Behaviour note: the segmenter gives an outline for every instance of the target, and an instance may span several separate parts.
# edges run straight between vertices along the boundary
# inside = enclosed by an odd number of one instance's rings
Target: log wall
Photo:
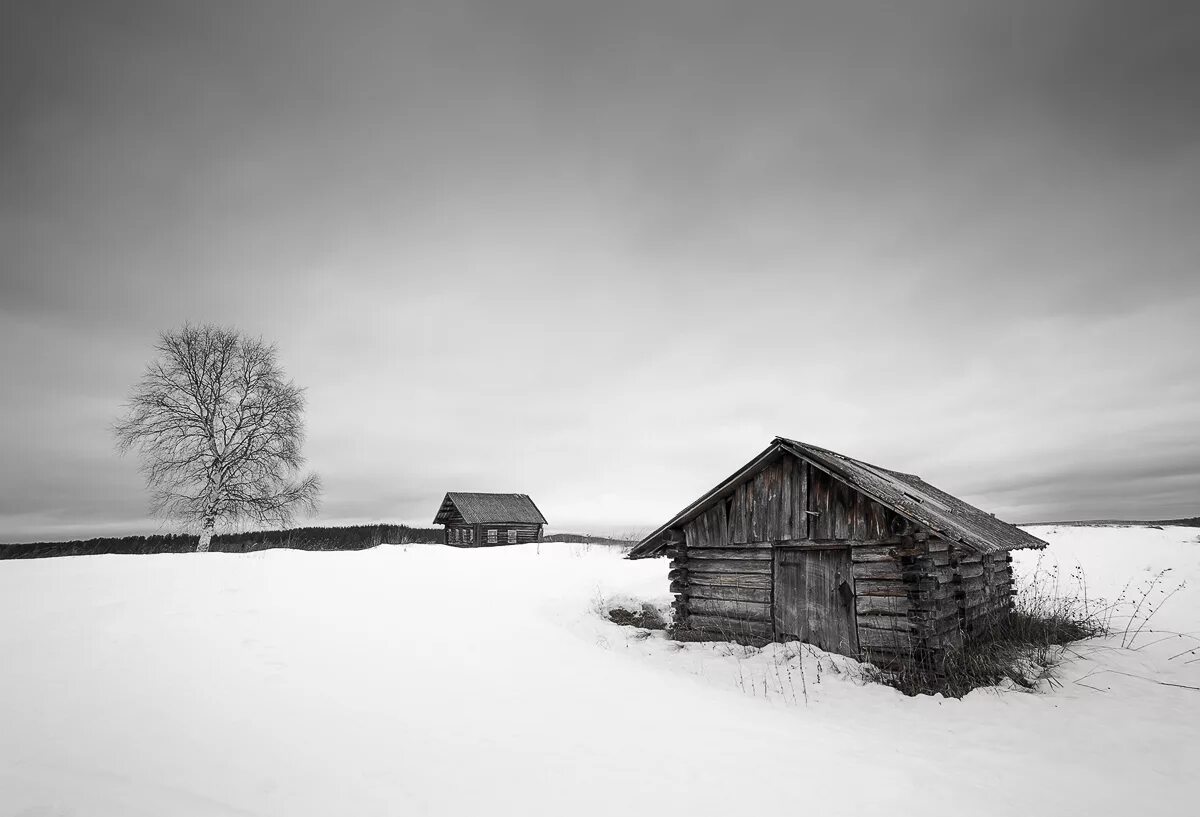
[[[854,572],[859,643],[863,656],[878,663],[888,664],[907,659],[918,649],[919,586],[921,577],[913,562],[920,550],[912,535],[879,544],[851,546],[852,568]]]
[[[869,560],[890,558],[887,583],[881,586],[858,579],[860,644],[867,659],[884,665],[898,662],[935,660],[949,650],[961,647],[966,637],[983,634],[1009,613],[1012,606],[1012,578],[1011,557],[1007,554],[981,555],[940,539],[919,533],[904,537],[905,543],[894,548],[854,548],[856,574],[860,566],[879,573]],[[862,602],[876,585],[895,598],[883,605]],[[863,615],[864,606],[880,608],[872,615]]]
[[[451,524],[446,526],[444,534],[444,544],[463,547],[497,546],[511,544],[522,544],[540,541],[542,525],[530,524],[485,524],[479,525]],[[495,531],[494,539],[488,534]],[[510,540],[510,531],[513,535]]]
[[[671,552],[671,588],[675,595],[675,637],[684,640],[720,640],[760,644],[774,639],[772,596],[772,550],[768,547],[746,548],[694,548],[680,545]]]

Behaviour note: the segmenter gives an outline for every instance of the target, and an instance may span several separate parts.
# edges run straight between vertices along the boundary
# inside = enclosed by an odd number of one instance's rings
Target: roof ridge
[[[852,461],[877,471],[917,479],[922,479],[918,475],[886,468],[867,461],[818,446],[789,438],[777,436],[775,441],[780,441],[834,456],[840,459]]]

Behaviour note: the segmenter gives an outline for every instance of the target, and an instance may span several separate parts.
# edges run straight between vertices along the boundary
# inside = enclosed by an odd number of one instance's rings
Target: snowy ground
[[[682,645],[606,622],[595,611],[602,597],[666,601],[665,561],[624,562],[609,550],[560,544],[472,551],[430,546],[387,546],[364,552],[109,556],[3,562],[0,573],[0,817],[255,815],[728,815],[754,813],[977,815],[1184,814],[1198,809],[1194,775],[1200,760],[1200,650],[1200,594],[1200,529],[1044,528],[1034,530],[1053,544],[1040,569],[1057,559],[1063,584],[1079,562],[1091,593],[1116,597],[1128,580],[1132,591],[1167,567],[1166,591],[1185,581],[1128,649],[1118,635],[1081,646],[1040,694],[982,689],[961,700],[910,697],[857,680],[854,662],[789,645],[758,651],[708,644]],[[1029,573],[1037,556],[1021,555],[1020,568]]]

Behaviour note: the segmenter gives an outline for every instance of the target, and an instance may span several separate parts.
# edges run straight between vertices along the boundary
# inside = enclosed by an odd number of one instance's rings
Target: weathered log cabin
[[[1046,543],[934,487],[913,475],[892,471],[791,439],[777,438],[761,454],[641,541],[628,555],[633,559],[669,555],[677,638],[694,640],[730,640],[748,643],[800,640],[827,650],[885,665],[937,661],[971,635],[982,633],[1012,611],[1012,549],[1045,547]]]
[[[446,494],[434,520],[435,525],[444,525],[444,543],[448,545],[474,547],[526,543],[540,541],[546,520],[528,495],[511,494],[450,492]]]

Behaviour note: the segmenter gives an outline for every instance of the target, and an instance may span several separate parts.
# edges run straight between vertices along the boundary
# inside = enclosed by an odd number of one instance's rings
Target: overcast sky
[[[557,530],[632,532],[656,526],[783,434],[912,473],[1012,521],[1107,517],[1176,517],[1200,512],[1200,3],[1010,2],[874,3],[435,0],[429,3],[5,3],[0,33],[0,541],[157,531],[134,460],[116,456],[108,430],[160,331],[191,321],[229,324],[278,343],[286,370],[309,394],[307,457],[327,486],[319,522],[430,522],[445,490],[529,492]]]

